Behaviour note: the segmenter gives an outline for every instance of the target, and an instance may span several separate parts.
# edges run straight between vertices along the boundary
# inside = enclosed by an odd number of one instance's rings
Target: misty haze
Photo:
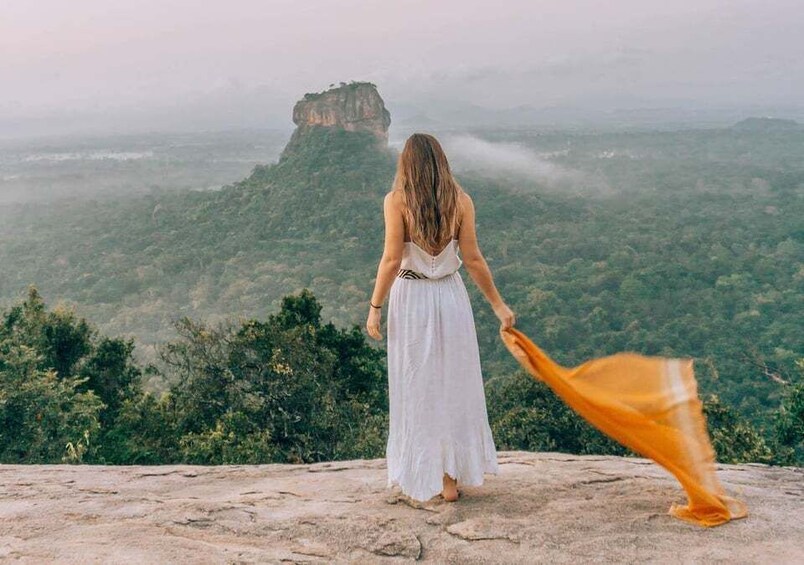
[[[517,562],[509,546],[545,561],[582,561],[593,553],[617,563],[680,559],[677,548],[691,547],[690,563],[733,553],[748,562],[798,562],[804,531],[790,517],[802,508],[790,478],[804,460],[804,25],[801,1],[562,2],[256,1],[199,4],[177,0],[12,2],[3,5],[0,30],[0,462],[9,473],[0,555],[66,563],[83,552],[94,562],[121,562],[141,554],[146,562],[265,562],[269,555],[318,563],[405,557],[440,562]],[[384,198],[393,185],[402,150],[414,132],[437,137],[456,180],[476,205],[477,243],[518,328],[566,368],[623,352],[694,361],[693,384],[672,389],[705,424],[720,470],[733,464],[725,478],[744,490],[750,517],[701,543],[664,514],[674,491],[633,455],[656,458],[626,445],[579,412],[515,359],[500,338],[501,312],[461,266],[473,314],[490,426],[506,466],[484,500],[485,486],[469,486],[450,514],[448,501],[404,532],[392,514],[421,509],[379,498],[368,514],[361,498],[380,496],[390,427],[389,348],[370,339],[367,321],[379,310],[385,332],[390,305],[371,302],[385,238]],[[133,465],[83,489],[83,474],[45,490],[14,465],[55,463]],[[203,467],[170,469],[158,480],[183,502],[141,512],[157,495],[122,491],[148,475],[138,465],[234,466],[214,477]],[[210,489],[215,480],[262,476],[264,463],[291,463],[298,484]],[[271,513],[285,503],[297,510],[322,503],[276,528]],[[349,535],[333,536],[329,512],[351,517]],[[530,466],[540,473],[537,486],[510,477]],[[307,468],[314,463],[350,460],[357,468]],[[617,541],[644,534],[657,542],[645,548]],[[428,277],[401,267],[393,281]],[[72,523],[75,538],[63,539],[55,523]],[[594,522],[603,532],[592,540],[580,525]],[[578,521],[575,507],[607,516]],[[71,501],[54,511],[58,488]],[[541,531],[560,523],[561,541]],[[555,496],[575,497],[570,503],[550,504]],[[552,459],[522,452],[564,453]]]

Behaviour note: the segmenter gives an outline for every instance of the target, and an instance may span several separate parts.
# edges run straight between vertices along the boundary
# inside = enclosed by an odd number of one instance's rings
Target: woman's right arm
[[[515,315],[502,299],[494,283],[492,274],[484,257],[479,248],[476,234],[474,205],[470,196],[465,192],[460,196],[463,200],[463,212],[459,234],[458,242],[463,263],[471,277],[492,307],[495,313],[500,320],[503,330],[511,327],[515,322]]]

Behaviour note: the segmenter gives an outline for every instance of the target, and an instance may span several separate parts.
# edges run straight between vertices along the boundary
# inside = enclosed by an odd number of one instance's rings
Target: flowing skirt
[[[444,472],[458,480],[459,487],[483,485],[484,473],[499,474],[497,455],[488,419],[475,324],[470,299],[460,272],[438,279],[395,279],[390,291],[387,312],[387,341],[389,392],[389,434],[386,451],[387,469],[387,486],[399,485],[403,493],[415,500],[425,501],[442,492]]]

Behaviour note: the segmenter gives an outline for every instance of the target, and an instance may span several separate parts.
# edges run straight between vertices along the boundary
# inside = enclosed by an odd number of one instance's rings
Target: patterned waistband
[[[408,269],[400,269],[396,276],[401,278],[410,279],[425,279],[429,278],[419,272]]]

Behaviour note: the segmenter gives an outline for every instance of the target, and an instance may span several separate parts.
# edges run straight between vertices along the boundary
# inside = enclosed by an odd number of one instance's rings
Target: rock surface
[[[374,84],[367,82],[353,82],[318,93],[308,93],[293,106],[292,117],[293,121],[297,126],[280,158],[284,158],[289,153],[302,141],[306,133],[313,127],[338,128],[348,131],[368,132],[376,136],[379,146],[386,147],[388,140],[388,131],[391,121],[390,113],[387,109]]]
[[[0,510],[0,563],[181,563],[397,563],[412,562],[476,564],[483,563],[804,563],[804,469],[769,467],[762,465],[719,465],[719,475],[728,491],[748,502],[749,517],[708,530],[668,516],[669,504],[686,500],[674,477],[646,459],[499,451],[500,475],[486,475],[484,486],[462,487],[460,500],[451,504],[438,496],[422,504],[407,498],[394,486],[387,489],[385,459],[341,461],[306,465],[275,464],[254,466],[161,466],[147,467],[0,465],[3,501]]]

